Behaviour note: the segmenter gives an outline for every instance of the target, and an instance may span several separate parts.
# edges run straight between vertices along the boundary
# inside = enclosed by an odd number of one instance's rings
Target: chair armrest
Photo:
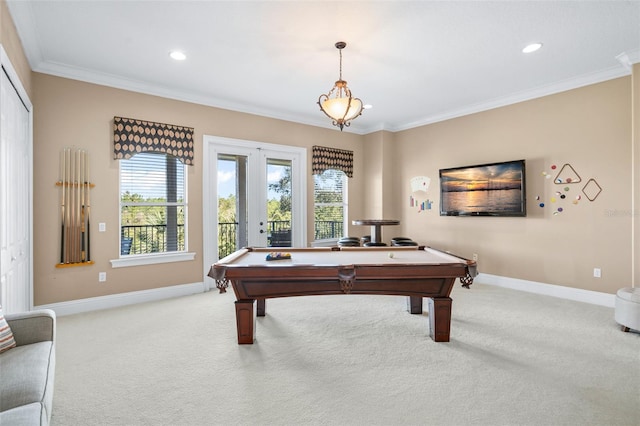
[[[11,314],[5,314],[5,318],[11,329],[17,346],[20,346],[45,341],[54,341],[56,330],[56,316],[53,310],[45,309],[41,310]]]

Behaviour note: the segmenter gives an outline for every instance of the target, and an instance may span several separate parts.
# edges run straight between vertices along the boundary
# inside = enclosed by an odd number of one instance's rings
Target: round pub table
[[[353,225],[364,226],[371,226],[371,241],[375,243],[382,243],[382,226],[393,225],[400,225],[400,220],[380,219],[360,219],[358,220],[353,220],[352,223]]]

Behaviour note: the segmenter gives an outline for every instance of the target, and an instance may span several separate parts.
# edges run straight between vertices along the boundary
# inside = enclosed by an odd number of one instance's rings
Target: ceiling
[[[253,1],[53,0],[41,1],[7,0],[8,5],[33,71],[119,88],[317,126],[335,128],[317,106],[318,96],[329,91],[339,76],[339,52],[334,46],[337,41],[348,42],[343,52],[343,75],[354,95],[372,106],[343,131],[363,134],[379,130],[398,131],[631,74],[629,63],[640,62],[640,1]],[[539,51],[524,55],[522,48],[532,42],[544,43]],[[186,61],[173,61],[168,53],[176,48],[186,53]]]

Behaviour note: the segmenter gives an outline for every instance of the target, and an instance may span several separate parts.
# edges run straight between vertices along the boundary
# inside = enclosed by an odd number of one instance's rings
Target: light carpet
[[[257,320],[257,339],[254,345],[237,345],[233,291],[222,295],[215,292],[58,318],[57,363],[52,425],[553,425],[640,425],[640,333],[623,333],[615,322],[613,309],[476,283],[470,289],[454,288],[450,343],[434,343],[428,335],[428,312],[416,316],[406,312],[405,298],[392,296],[316,296],[267,300],[267,316]]]

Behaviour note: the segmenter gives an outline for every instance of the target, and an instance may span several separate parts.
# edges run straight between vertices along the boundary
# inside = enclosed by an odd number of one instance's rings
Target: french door
[[[302,148],[206,136],[204,140],[205,169],[203,173],[204,229],[204,246],[205,274],[212,263],[240,248],[248,246],[273,247],[304,246],[306,239],[306,149]]]

